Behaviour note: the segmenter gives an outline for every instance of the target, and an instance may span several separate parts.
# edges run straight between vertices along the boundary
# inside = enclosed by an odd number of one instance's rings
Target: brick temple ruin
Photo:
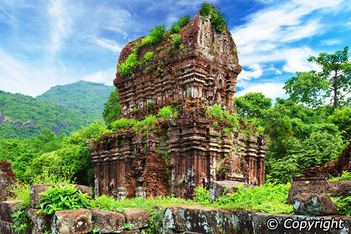
[[[220,128],[213,127],[204,110],[206,106],[218,104],[231,113],[235,111],[233,100],[237,77],[242,69],[238,61],[237,49],[230,32],[226,29],[221,33],[217,33],[209,20],[197,14],[194,19],[181,29],[180,33],[183,48],[171,50],[172,41],[165,39],[156,44],[142,47],[138,54],[140,60],[147,51],[153,51],[154,59],[147,63],[143,69],[136,69],[131,76],[123,76],[117,72],[114,85],[118,88],[123,117],[142,119],[149,114],[155,114],[162,107],[168,105],[176,106],[179,112],[177,120],[172,122],[159,123],[157,128],[146,135],[126,130],[110,136],[106,136],[100,141],[91,143],[95,183],[95,191],[97,195],[106,194],[120,198],[137,196],[148,197],[173,194],[185,198],[191,198],[195,187],[202,185],[208,187],[217,181],[234,182],[257,185],[264,183],[265,179],[265,144],[263,136],[244,133],[239,129],[231,132],[224,131]],[[123,62],[133,50],[134,46],[143,39],[140,38],[129,43],[123,48],[118,61]]]

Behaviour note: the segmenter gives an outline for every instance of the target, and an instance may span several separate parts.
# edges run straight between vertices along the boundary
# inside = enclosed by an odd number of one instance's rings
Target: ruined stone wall
[[[133,75],[129,76],[123,76],[117,73],[114,82],[119,91],[120,101],[124,117],[134,117],[141,118],[147,114],[157,111],[160,107],[167,105],[175,105],[184,103],[188,99],[200,99],[205,105],[211,105],[215,103],[219,103],[225,108],[229,110],[233,110],[233,96],[235,92],[236,79],[241,70],[241,66],[238,63],[236,47],[229,31],[225,30],[223,34],[219,35],[212,29],[210,21],[201,19],[201,15],[197,15],[193,21],[183,28],[180,33],[185,48],[172,50],[172,42],[169,40],[164,40],[158,44],[141,48],[139,55],[140,60],[147,51],[153,51],[154,55],[154,60],[146,63],[144,67],[135,71]],[[129,43],[122,51],[118,62],[123,62],[133,50],[134,45],[142,39],[138,39]],[[148,100],[154,103],[152,107],[147,106]]]
[[[261,137],[249,137],[244,134],[236,132],[226,133],[221,129],[214,129],[206,118],[185,119],[179,118],[176,123],[163,123],[158,129],[146,135],[127,132],[106,138],[103,144],[94,143],[92,146],[95,181],[95,191],[98,195],[109,194],[119,198],[123,197],[144,196],[151,197],[161,195],[173,194],[182,197],[191,198],[195,187],[202,185],[208,187],[212,181],[218,181],[228,180],[257,185],[264,183],[264,163],[265,143]]]
[[[154,57],[151,61],[143,63],[136,68],[131,75],[124,76],[118,72],[113,84],[118,88],[123,117],[143,119],[150,114],[154,114],[165,105],[172,105],[177,108],[179,114],[176,121],[160,124],[157,130],[146,133],[120,132],[113,136],[106,136],[102,141],[92,143],[92,152],[95,180],[96,194],[110,194],[116,197],[147,196],[165,195],[171,193],[179,196],[188,198],[192,197],[194,188],[199,185],[210,186],[211,182],[225,180],[257,185],[263,184],[265,175],[264,159],[265,151],[265,143],[263,138],[240,133],[243,129],[238,129],[232,132],[224,131],[223,126],[214,127],[205,112],[207,106],[218,104],[229,113],[234,113],[233,97],[235,93],[236,79],[242,68],[239,64],[236,46],[228,29],[218,34],[209,20],[197,14],[194,19],[181,29],[180,34],[183,47],[173,49],[169,31],[163,40],[155,44],[141,47],[137,52],[138,60],[142,61],[144,54],[149,51],[154,52]],[[127,44],[120,53],[119,64],[123,63],[134,50],[135,46],[144,38],[140,38]]]
[[[6,199],[7,197],[11,195],[10,188],[10,186],[14,183],[15,179],[15,175],[12,170],[11,168],[11,164],[8,162],[4,161],[0,161],[0,201],[2,201]]]

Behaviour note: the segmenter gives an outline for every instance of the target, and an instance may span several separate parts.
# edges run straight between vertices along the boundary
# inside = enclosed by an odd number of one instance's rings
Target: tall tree
[[[118,119],[121,114],[121,109],[119,101],[119,94],[117,89],[113,91],[112,91],[108,99],[105,103],[103,113],[103,117],[106,124],[111,124],[113,121]]]
[[[334,110],[342,105],[349,104],[350,100],[349,96],[351,92],[351,63],[348,57],[348,47],[346,47],[341,51],[337,51],[333,53],[321,53],[317,56],[310,56],[308,59],[309,62],[315,62],[321,70],[312,70],[308,72],[297,72],[296,76],[289,79],[285,84],[284,88],[290,96],[290,99],[299,102],[307,104],[314,107],[319,105],[325,101],[325,98],[330,98]]]

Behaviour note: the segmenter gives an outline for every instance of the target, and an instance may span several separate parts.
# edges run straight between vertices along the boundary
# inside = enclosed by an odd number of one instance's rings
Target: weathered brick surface
[[[52,224],[51,226],[51,230],[53,234],[84,234],[89,233],[91,232],[93,228],[92,221],[92,214],[91,210],[85,209],[79,209],[77,210],[72,210],[60,211],[56,212],[53,218]]]
[[[299,215],[287,215],[256,213],[241,211],[226,211],[217,209],[199,208],[171,207],[165,210],[163,221],[163,230],[160,230],[160,233],[205,233],[218,234],[222,233],[233,234],[251,233],[270,234],[279,234],[283,233],[290,234],[307,233],[320,234],[329,233],[338,234],[349,233],[351,226],[351,220],[349,217],[321,216],[320,217]],[[314,226],[312,224],[309,231],[306,226],[299,231],[299,227],[295,228],[289,228],[289,222],[285,227],[283,223],[289,220],[297,222],[316,220],[322,221],[333,220],[333,217],[337,223],[341,219],[344,224],[342,228],[336,228],[336,225],[332,226],[329,224],[330,229],[326,231],[324,229],[327,225],[323,226],[319,225]],[[277,224],[276,229],[270,230],[267,226],[267,221],[273,218],[276,220]]]
[[[18,205],[22,204],[22,202],[17,200],[10,200],[8,201],[4,201],[0,202],[0,220],[8,222],[12,222],[13,220],[11,216],[12,213],[15,212]]]
[[[137,229],[145,227],[147,227],[149,222],[150,214],[145,210],[132,208],[129,208],[125,209],[125,218],[127,223],[131,223],[133,227],[133,229]]]
[[[12,228],[12,223],[0,220],[0,233],[3,234],[17,234]]]
[[[11,196],[10,188],[11,186],[15,181],[15,176],[13,172],[12,173],[11,164],[8,162],[4,161],[0,161],[0,201],[4,201],[5,200],[10,196]]]
[[[155,114],[162,107],[166,105],[176,105],[179,113],[177,121],[161,121],[157,123],[157,129],[146,134],[129,131],[121,132],[114,136],[106,137],[102,141],[91,143],[95,180],[95,191],[97,195],[108,194],[118,197],[134,197],[137,191],[144,191],[147,197],[171,194],[187,198],[192,197],[194,188],[199,185],[209,186],[211,181],[222,180],[237,181],[249,184],[259,185],[263,183],[265,178],[265,168],[264,164],[265,150],[265,142],[262,136],[257,137],[239,133],[240,131],[227,132],[223,131],[223,126],[213,127],[205,111],[207,105],[220,104],[226,111],[234,112],[233,97],[235,93],[236,79],[242,68],[238,62],[237,48],[228,29],[221,34],[216,33],[209,20],[204,19],[198,14],[190,23],[181,29],[180,33],[184,49],[178,49],[172,50],[172,41],[165,39],[154,45],[142,47],[138,53],[140,60],[147,51],[154,51],[154,58],[142,68],[137,68],[130,77],[117,73],[114,82],[119,91],[120,100],[123,116],[129,118],[133,117],[141,119],[150,114]],[[133,50],[134,45],[140,42],[141,38],[127,44],[121,52],[118,62],[123,62]]]
[[[32,227],[32,234],[41,234],[46,232],[44,231],[50,231],[51,229],[51,225],[52,217],[48,215],[46,215],[42,213],[37,209],[30,208],[27,210],[27,214],[33,226]]]
[[[102,233],[118,233],[122,230],[124,229],[125,217],[123,214],[115,212],[110,211],[106,211],[94,209],[92,209],[92,218],[94,227],[98,228]]]

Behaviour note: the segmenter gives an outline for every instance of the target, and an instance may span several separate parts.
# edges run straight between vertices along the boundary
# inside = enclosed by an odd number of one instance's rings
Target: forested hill
[[[88,121],[93,121],[97,119],[102,119],[102,112],[104,103],[108,98],[112,90],[114,90],[114,87],[101,84],[84,81],[80,81],[78,82],[66,85],[61,85],[52,87],[51,89],[36,98],[43,100],[66,108],[79,111],[84,118]]]
[[[89,123],[78,111],[70,110],[61,106],[55,105],[32,97],[19,94],[13,94],[1,91],[0,92],[0,138],[25,137],[34,135],[45,130],[49,130],[59,134],[64,133],[69,133],[74,130],[78,129],[83,126]]]

